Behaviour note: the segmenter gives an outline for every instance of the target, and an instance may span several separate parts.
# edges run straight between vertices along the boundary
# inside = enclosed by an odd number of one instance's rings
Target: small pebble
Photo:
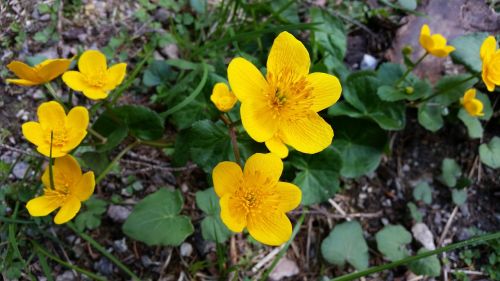
[[[103,257],[96,263],[95,262],[94,268],[99,272],[104,275],[110,275],[113,273],[114,269],[113,264],[107,259]]]
[[[192,252],[193,252],[193,248],[191,244],[184,242],[186,243],[182,243],[180,247],[180,252],[181,256],[186,257],[191,256]]]
[[[125,221],[130,214],[131,212],[127,207],[116,205],[110,205],[107,211],[107,215],[115,222],[117,222],[121,223]]]
[[[364,54],[360,65],[360,69],[363,70],[373,70],[376,68],[378,61],[376,58],[368,54]]]
[[[296,262],[286,257],[280,259],[276,266],[270,274],[269,276],[271,280],[281,280],[285,278],[294,276],[298,274],[299,273],[299,269]]]
[[[128,251],[128,247],[126,243],[126,238],[124,238],[120,240],[115,240],[113,243],[113,248],[116,252],[121,253],[126,253],[124,252]]]
[[[14,167],[12,172],[14,176],[18,179],[23,179],[30,165],[25,162],[18,162]]]

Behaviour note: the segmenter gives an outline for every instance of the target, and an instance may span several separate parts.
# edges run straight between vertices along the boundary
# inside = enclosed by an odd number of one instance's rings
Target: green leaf
[[[317,45],[331,55],[340,60],[344,59],[346,53],[347,43],[347,38],[345,28],[342,21],[328,13],[317,7],[310,8],[310,14],[311,22],[321,23],[315,27],[313,32],[314,36],[312,37]]]
[[[190,150],[191,159],[202,168],[205,172],[210,173],[215,166],[220,162],[227,160],[234,160],[234,158],[231,141],[228,130],[222,122],[213,123],[212,121],[204,120],[203,121],[199,121],[193,124],[192,128],[189,130]],[[188,144],[179,144],[183,146]]]
[[[388,260],[392,261],[396,261],[405,258],[409,256],[409,252],[405,245],[411,243],[412,239],[412,235],[405,228],[400,225],[387,225],[375,235],[376,240],[378,249]]]
[[[417,206],[412,202],[408,202],[410,203],[407,203],[407,206],[410,211],[410,214],[414,221],[415,220],[417,222],[421,222],[423,218],[423,217],[422,213],[418,210]]]
[[[323,241],[321,245],[321,253],[327,262],[343,267],[346,261],[359,271],[367,268],[369,260],[368,247],[364,238],[362,229],[358,221],[350,221],[337,225]]]
[[[467,189],[458,189],[454,188],[453,190],[452,188],[452,198],[453,202],[457,205],[461,205],[465,203],[467,198]]]
[[[457,182],[457,181],[462,174],[461,168],[460,167],[454,159],[449,158],[445,158],[442,162],[441,169],[440,181],[447,186],[451,188],[456,186]]]
[[[469,137],[473,139],[476,138],[482,138],[483,134],[483,129],[481,123],[477,117],[472,117],[474,116],[469,115],[465,109],[461,108],[458,114],[458,118],[463,122],[467,129]]]
[[[362,71],[349,75],[344,84],[344,91],[343,95],[345,100],[365,116],[374,120],[382,128],[386,130],[400,130],[404,128],[406,121],[406,109],[403,102],[386,102],[381,100],[376,94],[378,89],[381,85],[374,72],[368,71]]]
[[[302,200],[301,204],[306,205],[310,205],[326,201],[334,195],[339,189],[339,175],[342,164],[340,156],[333,148],[329,147],[320,153],[312,155],[293,154],[290,158],[290,163],[299,170],[292,182],[301,188],[302,192]]]
[[[93,196],[88,200],[83,203],[86,208],[84,211],[79,213],[75,220],[76,227],[81,231],[83,231],[86,229],[92,230],[100,226],[101,222],[101,218],[102,214],[106,212],[107,203],[103,200],[97,199]]]
[[[296,23],[294,24],[300,23],[300,20],[298,15],[298,11],[297,4],[295,1],[285,0],[274,0],[276,1],[271,1],[271,7],[275,14],[275,15],[284,20],[289,22],[290,23]]]
[[[489,98],[488,95],[478,91],[477,89],[476,91],[476,98],[480,100],[483,104],[483,109],[484,115],[479,117],[478,118],[482,120],[488,120],[492,117],[493,113],[493,111],[491,103]]]
[[[205,13],[207,5],[207,0],[190,0],[190,5],[197,13],[201,14]]]
[[[411,11],[416,9],[417,7],[417,1],[415,0],[398,0],[398,4],[404,9],[409,10]]]
[[[439,260],[436,255],[433,255],[410,263],[409,266],[410,270],[414,273],[418,275],[422,275],[431,277],[435,277],[440,276],[441,272],[441,266]],[[427,252],[428,250],[424,248],[421,248],[418,252],[417,254],[420,254],[424,252]]]
[[[392,86],[396,84],[403,75],[405,71],[404,70],[401,64],[391,63],[386,63],[388,62],[381,64],[377,71],[377,77],[381,84],[382,85],[388,86]]]
[[[464,35],[455,38],[450,41],[450,45],[454,46],[455,50],[452,52],[450,54],[454,62],[464,65],[467,69],[473,72],[480,72],[482,69],[482,62],[480,56],[480,49],[481,45],[488,35],[488,33],[484,32],[478,32],[476,33],[471,33]]]
[[[484,143],[480,145],[479,149],[479,153],[482,164],[483,163],[489,167],[493,169],[496,169],[500,168],[500,138],[496,136],[492,138],[488,144]]]
[[[382,100],[387,101],[396,101],[405,100],[414,101],[428,96],[432,93],[432,89],[430,84],[425,80],[416,80],[412,85],[407,87],[403,89],[399,89],[392,86],[385,85],[381,86],[377,89],[377,94]]]
[[[225,242],[232,234],[230,230],[225,226],[221,220],[220,215],[220,209],[219,200],[212,187],[203,191],[196,192],[196,204],[206,215],[201,224],[202,235],[205,240],[212,241],[219,243]]]
[[[120,120],[114,114],[111,110],[107,110],[98,117],[92,128],[102,136],[106,138],[106,141],[103,145],[99,139],[95,138],[97,151],[102,152],[110,150],[119,145],[125,138],[128,134],[128,127]]]
[[[159,85],[168,81],[171,75],[170,66],[163,60],[156,60],[150,63],[148,67],[145,71],[143,77],[143,85],[150,87]]]
[[[464,95],[465,91],[473,87],[473,85],[477,83],[478,79],[476,78],[471,78],[471,76],[466,74],[462,74],[458,75],[451,75],[442,77],[436,84],[434,88],[434,92],[438,95],[430,100],[430,102],[439,104],[444,107],[456,102]]]
[[[333,119],[333,126],[335,130],[335,136],[333,140],[332,147],[339,152],[342,160],[342,167],[340,172],[342,176],[350,178],[357,177],[373,172],[378,167],[387,142],[387,133],[381,129],[371,121],[365,120],[342,117]]]
[[[86,167],[93,171],[97,174],[100,174],[105,170],[109,163],[109,160],[106,154],[104,153],[95,152],[91,151],[87,151],[81,155],[81,158],[85,164]]]
[[[426,182],[420,182],[413,190],[413,198],[418,201],[422,201],[426,203],[427,204],[431,204],[432,200],[432,190],[428,183]]]
[[[444,126],[444,121],[441,113],[443,109],[438,105],[430,103],[424,103],[418,106],[418,123],[431,132],[435,132]]]
[[[154,193],[147,196],[136,205],[122,227],[125,234],[132,238],[143,242],[150,246],[156,245],[177,246],[181,244],[186,238],[195,231],[188,216],[179,215],[183,205],[183,197],[179,191],[172,191],[162,188]]]
[[[160,139],[163,135],[164,128],[163,121],[158,113],[148,108],[143,106],[131,105],[126,105],[118,107],[114,110],[114,114],[119,118],[126,124],[129,129],[131,134],[136,137],[143,140],[155,140]]]

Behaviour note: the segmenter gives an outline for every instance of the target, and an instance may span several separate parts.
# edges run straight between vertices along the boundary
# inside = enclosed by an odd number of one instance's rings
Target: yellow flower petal
[[[109,94],[105,91],[101,89],[95,88],[87,88],[83,90],[83,94],[90,99],[94,100],[98,100],[106,98],[108,95]]]
[[[240,185],[243,178],[243,174],[240,166],[233,162],[226,161],[218,164],[213,170],[212,175],[215,193],[220,197],[222,197],[227,194],[232,194]]]
[[[475,98],[476,96],[476,90],[474,89],[470,89],[466,91],[463,98],[463,102],[467,102]]]
[[[292,210],[299,206],[302,198],[302,193],[299,187],[293,184],[285,182],[278,182],[275,193],[276,199],[279,202],[278,209],[283,212],[287,212]]]
[[[51,157],[49,156],[52,155],[52,158],[58,158],[66,155],[68,151],[66,150],[62,151],[60,147],[53,147],[52,150],[52,154],[50,154],[50,145],[48,144],[44,144],[37,147],[37,151],[41,154],[47,157]]]
[[[56,209],[61,206],[61,202],[57,196],[42,196],[29,200],[26,206],[26,207],[31,216],[37,217],[40,216],[45,216],[49,214]]]
[[[82,130],[86,130],[88,126],[89,122],[89,116],[88,111],[85,107],[79,106],[72,108],[69,112],[66,121],[67,121],[66,126],[72,129]]]
[[[85,76],[81,73],[77,71],[68,71],[63,74],[62,78],[64,82],[67,86],[73,90],[78,91],[82,91],[85,89],[90,87],[86,81],[86,80]]]
[[[445,37],[443,35],[439,34],[433,34],[431,37],[431,38],[433,42],[433,49],[440,49],[446,46],[447,41]]]
[[[243,126],[247,132],[252,138],[258,142],[263,142],[268,140],[275,134],[278,129],[279,122],[277,118],[272,114],[274,114],[272,110],[265,101],[256,100],[250,101],[250,100],[241,104],[240,111]]]
[[[63,127],[66,119],[66,115],[63,107],[59,103],[54,101],[46,102],[41,104],[38,108],[37,112],[38,118],[40,123],[43,128],[50,128],[54,129]]]
[[[294,77],[301,77],[305,76],[309,73],[310,63],[310,59],[309,54],[304,45],[291,34],[287,32],[282,32],[276,38],[271,48],[267,62],[267,71],[275,77],[285,73],[292,72]]]
[[[83,130],[72,129],[70,128],[68,132],[68,137],[65,144],[61,147],[61,151],[68,153],[74,149],[80,144],[87,134],[87,131]]]
[[[54,159],[53,172],[53,176],[55,187],[55,189],[63,189],[76,185],[81,180],[82,176],[81,169],[77,161],[70,155],[65,155],[65,156]],[[42,181],[47,188],[50,188],[50,172],[48,166],[44,172],[42,176]]]
[[[126,74],[126,68],[127,64],[125,63],[119,63],[114,65],[107,70],[106,80],[106,84],[103,89],[103,90],[108,91],[115,89],[119,84],[121,84]]]
[[[90,197],[94,192],[95,184],[95,179],[94,174],[91,170],[82,176],[79,182],[71,187],[70,190],[71,194],[76,197],[80,201],[85,201],[89,199]]]
[[[491,81],[490,81],[487,76],[487,72],[483,67],[482,75],[482,79],[486,86],[488,91],[491,92],[493,92],[495,89],[495,84]]]
[[[430,35],[430,29],[428,25],[426,24],[424,24],[421,29],[420,38],[419,36],[419,41],[421,45],[425,50],[429,51],[433,46],[433,42]]]
[[[35,70],[31,67],[24,63],[19,61],[13,61],[7,65],[7,68],[11,71],[18,77],[25,80],[31,81],[37,84],[40,84],[40,79],[37,74]]]
[[[74,196],[68,196],[65,201],[61,208],[58,212],[53,221],[57,224],[63,224],[69,221],[74,218],[80,209],[81,207],[81,203],[79,199]]]
[[[281,159],[276,155],[272,153],[262,154],[264,153],[256,153],[249,157],[245,165],[244,170],[244,177],[246,181],[254,181],[261,182],[258,180],[263,180],[268,182],[270,184],[276,183],[278,182],[283,170],[283,163]]]
[[[265,142],[266,147],[270,150],[269,151],[277,155],[278,157],[282,158],[286,158],[288,155],[289,150],[279,137],[275,136]]]
[[[22,125],[22,132],[26,139],[37,146],[42,144],[45,142],[45,138],[43,132],[43,130],[40,124],[40,123],[35,122],[31,121],[27,122]]]
[[[105,73],[107,70],[107,66],[106,57],[100,52],[96,50],[88,50],[83,53],[80,57],[78,63],[78,67],[80,72],[88,76],[92,76],[98,73]]]
[[[238,201],[231,198],[231,194],[226,194],[220,199],[220,203],[221,213],[220,212],[221,219],[228,228],[229,229],[234,232],[242,232],[247,224],[246,219],[247,212],[246,212],[244,207],[240,205]]]
[[[497,51],[493,56],[492,54],[491,58],[487,64],[488,64],[488,69],[487,74],[488,80],[489,80],[496,85],[500,85],[500,51]]]
[[[495,52],[497,47],[497,43],[495,37],[493,36],[488,36],[483,42],[480,49],[480,56],[482,60],[484,60]]]
[[[304,118],[298,119],[294,121],[283,122],[281,129],[283,133],[285,142],[300,152],[312,154],[320,152],[331,144],[333,136],[333,130],[329,124],[316,113],[311,112]]]
[[[342,90],[342,88],[338,78],[332,75],[324,73],[310,73],[307,78],[309,85],[313,88],[312,92],[313,98],[313,104],[311,109],[317,112],[321,110],[325,109],[337,102],[340,97]]]
[[[290,221],[286,215],[282,213],[278,212],[263,212],[259,214],[252,214],[248,216],[248,223],[247,227],[250,234],[254,239],[264,244],[268,245],[277,246],[282,244],[289,240],[292,233],[292,226]]]
[[[32,81],[23,79],[6,79],[6,82],[10,84],[14,84],[22,86],[30,86],[37,85],[40,83]]]
[[[263,97],[268,87],[267,83],[261,73],[252,63],[247,60],[243,58],[234,58],[230,63],[227,70],[228,74],[228,78],[231,89],[238,99],[242,102],[246,100],[251,100],[256,97]]]
[[[481,101],[476,99],[474,99],[464,103],[464,107],[468,113],[472,116],[482,116],[484,115],[483,110],[483,105]]]
[[[44,61],[38,70],[38,75],[42,78],[44,82],[48,82],[59,76],[65,72],[69,67],[71,63],[72,60],[68,59],[52,59]]]

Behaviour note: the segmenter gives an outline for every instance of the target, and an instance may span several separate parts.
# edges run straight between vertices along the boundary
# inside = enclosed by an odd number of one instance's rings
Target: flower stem
[[[78,229],[72,222],[68,222],[66,225],[71,229],[83,239],[85,240],[112,262],[127,274],[131,279],[135,281],[139,281],[141,279],[136,275],[125,265],[117,259],[114,255],[110,253],[100,244],[90,236],[83,232],[78,230]]]
[[[51,254],[47,251],[40,245],[36,242],[32,240],[31,241],[36,252],[37,252],[42,255],[51,259],[65,267],[72,269],[85,275],[95,280],[104,281],[107,279],[103,277],[86,270],[79,267],[66,262]]]
[[[264,281],[268,279],[268,277],[273,270],[284,255],[293,241],[295,237],[298,233],[302,224],[303,224],[305,217],[305,216],[307,212],[305,210],[299,218],[292,232],[290,239],[286,242],[285,246],[281,249],[277,256],[273,261],[271,265],[267,270],[262,276],[259,281]]]
[[[420,104],[429,100],[439,95],[463,84],[473,79],[478,77],[481,73],[478,73],[474,74],[469,77],[454,84],[452,87],[446,88],[443,90],[435,93],[426,98],[422,99],[419,103]]]
[[[471,245],[476,243],[483,242],[490,240],[500,239],[500,232],[489,234],[475,237],[468,240],[463,241],[448,245],[449,246],[442,247],[435,250],[424,252],[420,254],[402,259],[397,261],[379,266],[373,267],[363,271],[349,274],[336,278],[335,278],[330,281],[348,281],[357,279],[364,276],[367,276],[374,273],[397,267],[398,266],[407,264],[420,259],[434,255],[453,250]]]
[[[429,53],[427,52],[426,52],[412,65],[414,66],[409,66],[407,69],[398,81],[397,81],[395,86],[398,87],[406,78],[413,70],[414,69],[422,62]]]
[[[136,141],[132,143],[123,149],[107,166],[103,171],[97,178],[95,182],[96,185],[108,174],[113,167],[126,153],[139,144],[141,143],[139,142],[141,141],[137,140]]]
[[[107,138],[103,136],[99,133],[90,127],[88,127],[87,130],[89,133],[97,138],[101,141],[101,144],[105,144],[107,142]]]
[[[57,94],[55,90],[52,86],[50,82],[48,82],[44,84],[46,88],[49,92],[53,98],[55,100],[62,105],[65,109],[66,111],[66,108],[64,104],[57,96]]]
[[[53,167],[54,159],[52,158],[53,136],[53,131],[51,131],[51,137],[49,153],[49,173],[50,189],[54,190],[55,188],[53,174]]]
[[[237,139],[237,135],[234,126],[229,117],[223,114],[222,114],[220,118],[225,124],[228,127],[229,133],[231,140],[233,151],[235,158],[236,163],[241,166],[241,160]]]
[[[162,140],[152,141],[140,140],[140,144],[142,144],[154,147],[161,148],[165,148],[172,147],[173,145],[173,143],[168,141]]]

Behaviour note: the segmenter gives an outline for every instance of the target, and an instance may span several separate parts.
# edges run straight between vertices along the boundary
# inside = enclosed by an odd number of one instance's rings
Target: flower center
[[[90,85],[94,87],[101,88],[106,84],[106,72],[104,71],[98,71],[94,73],[86,76],[86,82]]]
[[[297,77],[290,71],[284,70],[276,75],[268,71],[266,78],[269,86],[266,96],[268,101],[268,105],[275,119],[296,119],[306,114],[313,103],[312,98],[312,88],[305,77]]]
[[[54,147],[61,147],[65,145],[68,141],[68,131],[63,128],[64,129],[52,130],[47,133],[46,132],[47,139],[46,137],[46,142],[50,144],[51,142],[52,141],[52,145]],[[52,140],[51,141],[51,131],[53,132],[52,136]]]

